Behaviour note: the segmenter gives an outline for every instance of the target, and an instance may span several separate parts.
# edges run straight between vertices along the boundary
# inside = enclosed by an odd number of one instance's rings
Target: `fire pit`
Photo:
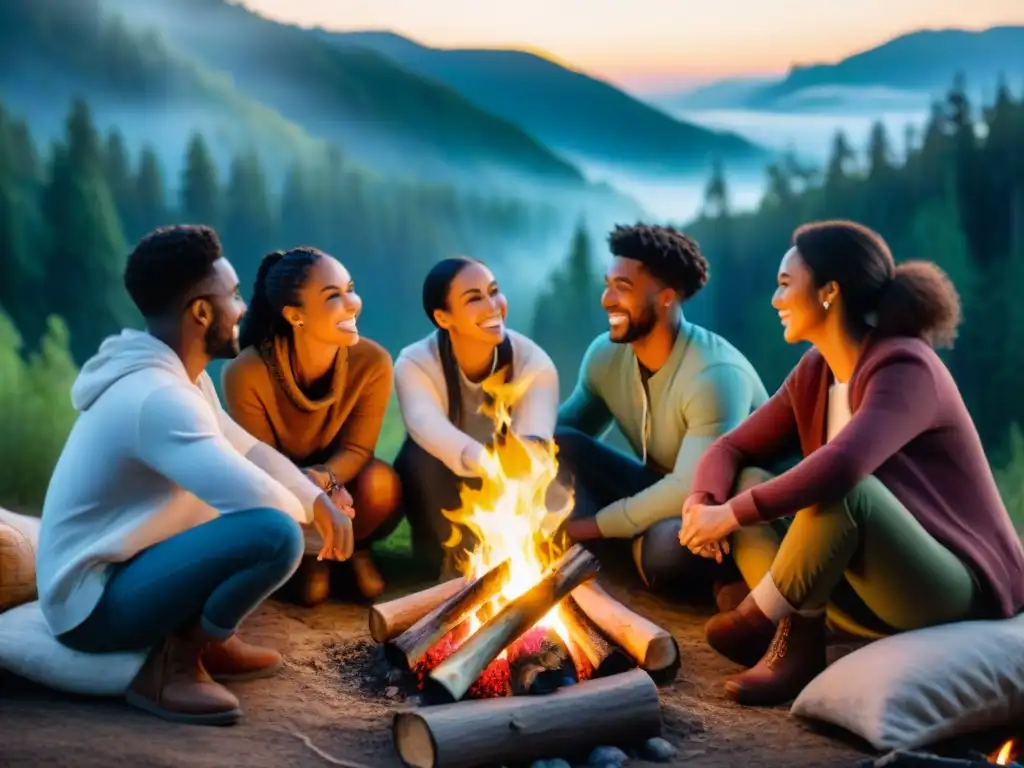
[[[517,437],[508,429],[516,391],[492,378],[483,385],[492,401],[490,414],[495,424],[495,438],[485,457],[481,487],[463,489],[460,509],[446,512],[456,531],[448,545],[464,576],[371,608],[370,635],[384,646],[386,658],[394,667],[415,677],[427,705],[395,716],[394,735],[397,750],[407,766],[449,768],[558,756],[605,744],[641,742],[660,733],[661,717],[656,683],[673,679],[679,667],[679,648],[669,633],[620,604],[593,581],[599,567],[596,557],[579,544],[565,550],[556,533],[572,508],[571,492],[562,508],[551,512],[545,499],[558,471],[554,448]],[[463,546],[459,529],[469,531],[473,543]]]

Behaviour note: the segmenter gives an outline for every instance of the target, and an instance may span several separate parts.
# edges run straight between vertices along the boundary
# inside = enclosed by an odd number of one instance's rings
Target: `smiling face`
[[[357,320],[362,308],[362,300],[355,290],[354,281],[345,267],[337,259],[323,254],[309,269],[297,295],[299,306],[284,308],[285,318],[308,339],[328,345],[343,347],[351,346],[357,343],[359,339]]]
[[[639,261],[615,256],[606,274],[602,305],[608,315],[610,340],[617,343],[631,343],[647,336],[657,323],[659,302],[664,302],[666,291],[672,293],[651,276]]]
[[[504,340],[507,311],[507,302],[490,270],[481,263],[469,263],[459,271],[450,284],[447,296],[446,308],[435,311],[434,318],[438,325],[453,334],[468,340],[497,344]]]
[[[227,259],[219,258],[211,266],[210,275],[196,289],[199,294],[189,301],[191,320],[205,327],[203,334],[204,353],[211,359],[232,359],[239,354],[239,323],[246,310],[246,304],[241,295],[237,273]]]
[[[777,311],[784,330],[784,338],[789,343],[812,341],[819,334],[827,319],[829,310],[823,304],[828,300],[830,307],[836,303],[837,290],[834,285],[819,287],[815,285],[814,276],[794,246],[783,256],[778,273],[778,286],[772,298],[772,305]]]

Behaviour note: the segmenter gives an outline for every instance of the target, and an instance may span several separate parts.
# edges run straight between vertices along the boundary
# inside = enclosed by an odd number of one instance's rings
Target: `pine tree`
[[[201,134],[195,133],[189,140],[185,168],[182,174],[180,207],[182,215],[187,223],[219,227],[221,223],[220,193],[217,167],[208,145]]]
[[[127,229],[128,240],[133,243],[155,228],[169,223],[166,209],[164,180],[158,157],[155,150],[149,146],[144,146],[141,153],[138,173],[134,181],[134,186],[136,205],[136,218]]]
[[[65,141],[54,147],[49,180],[44,195],[43,212],[51,237],[46,274],[60,277],[49,282],[53,310],[60,312],[72,329],[71,350],[76,360],[81,361],[93,354],[102,338],[122,327],[137,324],[139,319],[124,290],[122,274],[127,251],[119,217],[104,175],[100,144],[87,104],[76,100],[68,117]]]
[[[243,284],[249,284],[255,278],[256,266],[264,254],[280,246],[275,241],[276,231],[266,179],[258,156],[251,150],[238,156],[233,160],[226,192],[224,222],[220,232],[227,251],[238,256],[233,259]]]

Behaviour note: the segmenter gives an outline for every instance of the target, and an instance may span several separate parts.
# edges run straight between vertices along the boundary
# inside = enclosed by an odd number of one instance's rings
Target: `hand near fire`
[[[597,523],[596,518],[592,517],[582,517],[568,520],[564,523],[563,530],[568,537],[576,542],[581,542],[604,538]]]
[[[720,562],[723,555],[728,553],[728,536],[740,527],[739,523],[729,503],[721,505],[706,504],[706,499],[687,500],[682,512],[682,523],[679,536],[680,545],[687,547],[693,553],[706,557],[712,557]]]

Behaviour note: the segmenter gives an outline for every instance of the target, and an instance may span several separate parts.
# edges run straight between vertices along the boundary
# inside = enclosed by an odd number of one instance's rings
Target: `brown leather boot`
[[[735,610],[750,593],[750,589],[742,579],[737,581],[729,582],[717,581],[713,583],[712,589],[718,611],[724,613]]]
[[[807,617],[793,614],[783,619],[764,658],[751,669],[726,679],[725,688],[728,696],[741,704],[755,706],[768,706],[786,703],[797,697],[806,685],[826,668],[825,643],[825,616]]]
[[[201,657],[205,642],[196,631],[188,636],[172,636],[151,651],[144,665],[130,685],[125,697],[129,704],[166,720],[193,724],[216,725],[228,725],[237,722],[243,716],[238,699],[229,691],[211,678],[203,666]]]
[[[384,592],[385,586],[384,579],[374,563],[371,551],[367,549],[354,550],[350,561],[358,590],[363,597],[370,600],[376,599]]]
[[[749,593],[735,609],[714,616],[705,624],[705,636],[708,643],[719,654],[743,666],[752,667],[764,656],[776,633],[776,625],[760,610]]]
[[[210,643],[204,650],[202,656],[203,666],[214,679],[221,682],[236,682],[257,679],[271,676],[278,672],[283,665],[283,659],[280,653],[273,649],[247,643],[234,634],[227,640],[220,643]]]
[[[331,579],[330,562],[325,560],[318,560],[316,556],[305,556],[293,577],[296,590],[296,600],[302,605],[309,607],[318,605],[326,601],[330,595]]]

